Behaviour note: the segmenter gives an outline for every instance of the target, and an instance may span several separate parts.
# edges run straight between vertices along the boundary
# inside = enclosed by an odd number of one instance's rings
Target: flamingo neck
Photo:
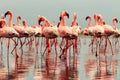
[[[94,26],[98,25],[98,21],[96,16],[94,19]]]
[[[24,28],[27,28],[27,25],[26,20],[23,24]]]
[[[89,28],[91,25],[91,18],[89,18],[88,25]]]
[[[8,25],[9,27],[13,26],[12,19],[12,14],[8,14],[10,15]]]
[[[13,26],[12,19],[12,14],[8,14],[10,15],[8,23],[8,26],[11,27]]]
[[[114,20],[112,21],[113,29],[117,30],[116,29],[116,25]]]
[[[76,17],[75,19],[74,17],[72,26],[76,26],[77,24]]]
[[[20,21],[18,17],[17,20],[17,25],[20,26]]]
[[[61,27],[62,26],[65,26],[66,24],[65,23],[64,16],[62,16],[62,18],[60,22]]]

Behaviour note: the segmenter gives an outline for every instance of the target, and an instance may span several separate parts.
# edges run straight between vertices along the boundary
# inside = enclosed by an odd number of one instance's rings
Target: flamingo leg
[[[3,46],[2,38],[0,38],[1,44],[1,54],[3,54],[3,47],[2,44]]]
[[[40,50],[42,54],[42,46],[43,42],[42,44],[43,38],[42,36],[41,43],[41,47]]]
[[[9,48],[10,42],[10,38],[8,38],[8,42],[7,49],[8,47],[7,54],[7,61],[8,73],[9,75]]]
[[[104,55],[106,54],[107,43],[107,39],[105,39],[105,44]]]
[[[57,56],[57,39],[55,39],[55,52]]]
[[[64,55],[65,52],[65,54],[64,58],[65,60],[67,56],[66,55],[66,50],[74,44],[72,43],[66,46],[65,44],[65,46],[62,51],[62,52],[59,57],[59,58],[63,57],[61,56]]]
[[[109,42],[112,53],[112,55],[114,55],[114,51],[113,51],[111,42],[107,36],[107,39]]]
[[[26,37],[25,37],[23,42],[19,44],[21,45],[19,49],[22,48],[26,41]]]
[[[64,39],[63,37],[62,40],[60,44],[60,52],[62,50],[62,46]]]
[[[12,53],[16,48],[18,44],[16,41],[17,40],[12,39],[15,45],[15,46],[12,51],[11,53],[12,55]],[[16,51],[15,53],[17,58],[18,57],[19,57]]]

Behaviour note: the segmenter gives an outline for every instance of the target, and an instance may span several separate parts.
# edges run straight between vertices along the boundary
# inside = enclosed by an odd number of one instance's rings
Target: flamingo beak
[[[103,22],[104,26],[106,24],[104,20]]]
[[[62,19],[61,15],[59,18],[60,22]]]
[[[41,17],[38,22],[40,24],[43,20]]]
[[[6,17],[6,16],[10,13],[6,12],[5,15],[5,19]]]
[[[20,21],[21,19],[21,17],[19,16]]]
[[[115,19],[116,23],[118,23],[118,19],[116,17]]]
[[[69,15],[66,11],[66,15],[68,19],[69,17]]]
[[[88,18],[91,18],[88,16],[85,18],[86,22]]]

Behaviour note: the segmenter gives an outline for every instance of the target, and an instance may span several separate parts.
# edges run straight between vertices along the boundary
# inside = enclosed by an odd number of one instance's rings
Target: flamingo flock
[[[48,53],[45,55],[50,55],[50,53],[53,45],[55,47],[56,55],[58,55],[57,52],[58,54],[57,48],[56,50],[58,43],[58,38],[60,38],[62,39],[59,45],[60,49],[59,59],[65,59],[67,58],[68,50],[72,45],[74,53],[78,53],[78,44],[80,40],[81,35],[87,36],[91,36],[91,41],[90,46],[94,46],[95,43],[96,47],[96,52],[101,45],[105,46],[104,47],[104,54],[106,54],[106,48],[109,44],[110,46],[112,55],[114,55],[115,54],[112,47],[110,39],[109,39],[111,36],[115,38],[113,39],[116,39],[116,43],[118,43],[118,40],[117,40],[120,34],[120,30],[116,27],[116,23],[118,23],[118,20],[115,16],[112,20],[112,25],[107,25],[102,15],[100,14],[95,13],[93,17],[94,21],[94,25],[92,25],[92,18],[89,14],[86,18],[86,22],[88,19],[88,22],[87,27],[83,28],[82,27],[78,25],[77,19],[77,15],[74,11],[73,15],[73,19],[71,22],[70,26],[66,25],[66,19],[65,21],[66,16],[69,20],[69,16],[70,16],[68,12],[64,10],[60,13],[59,20],[58,24],[54,24],[49,21],[46,17],[38,15],[37,18],[38,24],[36,25],[37,24],[30,26],[27,25],[27,22],[24,18],[21,22],[21,16],[17,16],[16,19],[17,19],[17,23],[15,24],[13,24],[13,14],[11,10],[8,10],[6,13],[1,15],[0,24],[0,38],[8,38],[8,43],[7,47],[9,52],[10,42],[11,41],[13,41],[15,45],[14,46],[13,50],[10,52],[12,53],[15,51],[19,43],[20,43],[20,49],[23,50],[23,48],[22,48],[25,44],[29,46],[29,48],[31,48],[34,40],[35,42],[36,49],[40,43],[39,40],[39,38],[45,38],[43,39],[41,39],[41,43],[45,43],[44,42],[43,40],[45,40],[46,47],[43,53]],[[7,15],[10,15],[6,23],[6,19]],[[16,52],[16,57],[20,57],[19,56]],[[96,53],[96,56],[100,55]],[[38,48],[37,51],[38,53]],[[21,23],[22,21],[22,25]],[[103,43],[105,44],[102,44]],[[42,44],[41,45],[42,47]]]

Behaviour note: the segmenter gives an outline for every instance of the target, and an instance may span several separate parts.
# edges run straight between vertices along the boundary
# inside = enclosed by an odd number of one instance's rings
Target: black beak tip
[[[67,13],[66,12],[67,18],[69,18],[69,14]]]
[[[42,20],[40,17],[39,21],[39,25],[42,21]]]
[[[8,12],[6,12],[4,18],[5,16],[5,19],[8,14]]]
[[[118,20],[116,18],[116,23],[118,23]]]
[[[89,17],[88,16],[85,18],[86,22]]]
[[[60,15],[59,19],[61,22],[62,17]]]
[[[18,18],[21,20],[21,17]]]

